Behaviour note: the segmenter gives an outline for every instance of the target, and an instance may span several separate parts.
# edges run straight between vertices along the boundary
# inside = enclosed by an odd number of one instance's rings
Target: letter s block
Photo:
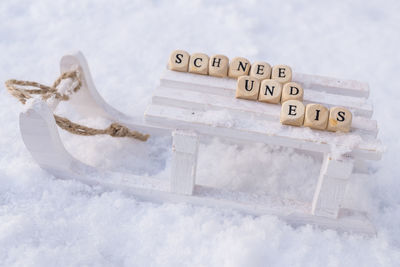
[[[348,109],[341,107],[331,107],[329,113],[329,117],[327,130],[332,131],[334,131],[349,132],[351,128],[352,118],[352,114]]]
[[[303,101],[304,91],[301,85],[295,82],[288,82],[283,85],[281,102],[283,103],[284,102],[288,100],[294,100]]]
[[[303,125],[305,110],[303,103],[297,100],[288,100],[282,104],[281,112],[280,117],[280,122],[285,125],[299,126]]]
[[[178,71],[183,72],[187,72],[188,70],[189,63],[190,57],[189,53],[183,50],[176,50],[171,53],[168,64],[170,70]]]
[[[260,85],[260,81],[256,78],[248,76],[242,76],[238,78],[237,83],[236,98],[252,100],[257,100],[259,93]]]
[[[189,65],[189,72],[194,73],[206,75],[208,74],[209,58],[206,54],[200,53],[195,53],[191,55]]]

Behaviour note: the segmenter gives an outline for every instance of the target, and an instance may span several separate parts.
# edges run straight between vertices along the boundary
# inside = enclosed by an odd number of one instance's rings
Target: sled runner
[[[64,56],[61,60],[61,73],[78,69],[82,83],[81,89],[70,96],[69,104],[86,117],[102,117],[122,124],[130,128],[148,133],[152,136],[163,135],[172,136],[171,174],[167,179],[101,171],[85,164],[74,158],[67,152],[61,140],[52,114],[58,105],[57,101],[47,103],[41,100],[35,100],[27,110],[20,115],[20,129],[25,144],[33,157],[43,169],[62,179],[75,179],[91,185],[100,185],[106,189],[117,190],[132,194],[140,199],[161,202],[186,202],[191,204],[236,210],[250,214],[259,215],[268,214],[275,215],[293,225],[307,224],[344,231],[372,234],[376,231],[364,212],[346,209],[342,206],[349,180],[361,176],[368,177],[368,161],[380,159],[382,150],[380,142],[377,138],[377,122],[371,119],[373,111],[372,106],[368,100],[369,92],[368,85],[364,83],[303,74],[293,73],[293,80],[302,84],[305,88],[304,103],[315,102],[323,104],[328,107],[338,105],[348,108],[354,114],[351,132],[347,134],[318,131],[303,127],[292,127],[279,124],[280,105],[235,99],[236,81],[232,79],[177,72],[165,69],[143,118],[133,117],[123,114],[107,104],[96,90],[85,59],[80,52]],[[199,138],[203,136],[217,137],[245,143],[250,142],[258,142],[288,147],[303,151],[323,154],[324,158],[314,195],[312,203],[305,203],[265,196],[257,196],[239,192],[196,185],[196,168]],[[59,86],[60,91],[67,91],[72,85],[68,81]]]

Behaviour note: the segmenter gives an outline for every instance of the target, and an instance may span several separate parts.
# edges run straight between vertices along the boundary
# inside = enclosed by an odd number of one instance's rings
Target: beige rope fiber
[[[78,76],[77,70],[63,73],[57,78],[51,87],[36,82],[11,79],[6,81],[5,85],[9,93],[18,99],[23,104],[34,95],[41,95],[42,99],[46,100],[52,97],[62,101],[70,100],[68,94],[62,94],[58,92],[57,87],[61,82],[63,80],[69,78],[74,79],[78,84],[73,88],[72,92],[77,92],[81,87],[82,83]],[[118,123],[112,123],[107,129],[98,129],[92,128],[72,122],[66,118],[54,114],[55,121],[59,127],[73,134],[88,136],[103,134],[109,135],[113,137],[131,137],[146,142],[150,135],[141,133],[136,131],[132,131],[126,127]],[[37,89],[26,89],[23,87],[32,87]]]

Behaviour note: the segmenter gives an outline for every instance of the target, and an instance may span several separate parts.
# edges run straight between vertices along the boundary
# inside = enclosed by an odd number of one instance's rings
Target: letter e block
[[[261,102],[263,102],[277,104],[281,101],[282,85],[278,81],[269,79],[266,79],[261,82],[260,91],[258,99]]]
[[[272,70],[271,79],[274,79],[281,83],[283,83],[290,82],[292,78],[292,71],[290,67],[286,65],[275,65],[277,66],[273,66]]]
[[[271,75],[271,66],[266,62],[256,62],[251,65],[250,74],[250,76],[254,77],[260,80],[261,81],[265,79],[270,79]]]
[[[228,76],[232,78],[239,78],[237,77],[248,75],[250,70],[251,65],[249,61],[249,60],[246,59],[242,57],[235,57],[237,58],[233,58],[229,65]]]
[[[170,70],[178,71],[183,72],[187,72],[188,70],[189,63],[190,57],[189,53],[183,50],[176,50],[171,53],[168,64]]]
[[[329,109],[324,106],[320,104],[316,104],[312,103],[306,105],[305,117],[304,122],[304,126],[306,126],[312,128],[312,129],[325,130],[327,126],[329,114]]]
[[[238,78],[237,83],[236,98],[246,99],[251,100],[257,100],[259,93],[260,85],[260,81],[257,79],[253,77],[247,76],[242,76]]]
[[[282,104],[281,112],[280,117],[280,122],[285,125],[299,126],[303,125],[305,110],[303,103],[297,100],[288,100]]]
[[[331,107],[329,111],[329,116],[328,125],[327,129],[330,131],[334,131],[349,132],[351,128],[352,118],[352,114],[348,109],[341,107]]]
[[[205,54],[201,53],[195,53],[191,55],[189,63],[189,72],[194,73],[206,75],[208,74],[209,57]]]
[[[227,77],[229,64],[229,58],[223,55],[215,55],[211,57],[210,56],[209,65],[209,74],[210,76],[223,77]]]
[[[288,100],[294,100],[303,101],[304,91],[301,85],[295,82],[288,82],[283,85],[281,102],[283,103],[284,102]]]

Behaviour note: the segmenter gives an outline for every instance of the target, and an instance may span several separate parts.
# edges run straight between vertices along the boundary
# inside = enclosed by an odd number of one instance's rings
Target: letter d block
[[[206,75],[208,74],[209,57],[205,54],[201,53],[195,53],[191,55],[189,65],[189,72],[194,73]]]
[[[329,117],[327,130],[332,131],[334,131],[349,132],[351,128],[352,118],[352,114],[348,109],[341,107],[331,107],[329,113]]]
[[[176,50],[171,53],[168,64],[170,70],[178,71],[183,72],[187,72],[188,70],[190,55],[186,51],[182,50]]]
[[[281,112],[280,117],[280,122],[285,125],[300,126],[304,125],[303,124],[305,112],[305,108],[302,102],[301,102],[297,100],[288,100],[282,104]]]
[[[295,82],[288,82],[283,85],[281,102],[283,103],[284,102],[288,100],[294,100],[303,101],[304,91],[301,85]]]
[[[242,76],[238,78],[237,83],[236,98],[252,100],[257,100],[259,93],[260,85],[260,81],[256,78],[248,76]]]

